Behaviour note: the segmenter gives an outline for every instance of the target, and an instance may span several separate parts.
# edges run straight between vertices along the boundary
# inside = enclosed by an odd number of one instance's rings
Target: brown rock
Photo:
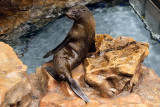
[[[1,8],[0,12],[4,14],[6,14],[5,11],[11,11],[12,12],[16,10],[26,10],[27,7],[30,7],[31,3],[32,5],[33,0],[1,0],[0,3]]]
[[[139,82],[135,85],[133,89],[133,93],[135,93],[139,95],[140,95],[140,96],[144,101],[145,102],[150,105],[155,107],[159,107],[160,105],[160,79],[158,75],[157,75],[153,69],[150,69],[144,66],[141,66],[141,76]]]
[[[31,91],[30,95],[32,99],[32,104],[31,102],[30,107],[37,107],[39,106],[39,102],[41,98],[45,95],[47,91],[48,77],[46,74],[47,73],[45,73],[40,69],[42,68],[37,68],[36,73],[33,73],[29,75],[30,82],[31,86]]]
[[[30,97],[30,95],[27,95],[23,97],[19,102],[17,102],[17,104],[12,105],[10,107],[36,107],[36,106],[30,106],[32,104],[32,98]],[[38,106],[37,107],[38,107]]]
[[[85,102],[74,94],[66,82],[58,82],[53,79],[53,78],[48,81],[50,83],[48,89],[49,90],[47,94],[41,99],[40,103],[40,107],[62,107],[60,106],[67,107],[152,107],[143,101],[143,100],[138,94],[134,93],[124,92],[117,96],[113,98],[106,98],[101,96],[99,92],[95,90],[90,87],[88,87],[84,81],[82,81],[84,73],[83,66],[82,64],[76,68],[72,71],[72,75],[73,77],[78,83],[88,96],[89,96],[91,103],[86,104]],[[46,64],[45,66],[47,66]],[[50,76],[49,74],[48,76]]]
[[[138,71],[139,71],[139,67],[144,58],[149,54],[149,44],[147,43],[140,43],[129,37],[125,37],[121,36],[116,38],[113,38],[109,35],[96,35],[96,41],[97,54],[94,55],[90,58],[86,58],[85,63],[85,72],[86,70],[85,78],[86,82],[92,86],[96,88],[98,88],[101,93],[102,96],[108,97],[112,97],[118,94],[124,90],[129,89],[129,83],[131,88],[133,83],[135,83],[134,79],[132,79],[132,83],[130,85],[130,81],[133,75]],[[97,41],[99,41],[101,42],[97,42]]]
[[[141,43],[137,42],[131,38],[125,37],[112,38],[110,35],[96,35],[96,43],[97,51],[91,57],[86,59],[85,63],[80,65],[72,71],[72,76],[77,82],[85,93],[86,93],[89,98],[91,102],[87,104],[81,99],[75,95],[66,82],[59,82],[55,80],[45,71],[44,66],[49,66],[53,63],[48,62],[42,66],[42,70],[49,76],[48,82],[48,91],[46,95],[40,100],[40,107],[59,107],[63,106],[64,107],[159,107],[160,105],[159,100],[160,102],[160,78],[156,75],[154,71],[146,67],[141,64],[142,60],[150,53],[148,49],[149,45],[146,43]],[[90,86],[85,83],[85,79],[90,85]],[[111,97],[113,98],[106,98]]]
[[[31,88],[29,81],[28,76],[26,72],[27,68],[27,66],[22,64],[21,60],[19,60],[17,56],[13,50],[10,46],[2,42],[0,42],[0,81],[1,79],[0,88],[0,106],[3,107],[7,107],[19,105],[21,103],[26,104],[24,105],[29,105],[31,101],[28,97],[27,97],[30,92]],[[19,102],[23,99],[27,99],[25,103],[21,102]]]
[[[12,40],[12,42],[18,43],[18,38],[23,35],[27,35],[27,34],[35,31],[44,26],[63,13],[64,9],[68,8],[74,5],[78,2],[85,4],[98,2],[99,0],[57,0],[1,0],[0,3],[0,39],[7,40]],[[34,29],[33,27],[34,25]]]

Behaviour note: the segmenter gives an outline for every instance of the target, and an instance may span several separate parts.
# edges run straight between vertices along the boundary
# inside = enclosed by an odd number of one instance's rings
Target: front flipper
[[[88,52],[95,52],[96,50],[95,42],[93,42],[91,46],[92,47],[90,47]]]
[[[72,90],[74,91],[76,95],[83,99],[86,103],[89,103],[90,101],[88,97],[79,86],[74,79],[70,78],[68,79],[67,80],[67,81]]]
[[[68,35],[61,44],[57,46],[57,47],[50,51],[42,57],[45,58],[46,58],[50,56],[55,53],[61,49],[69,42],[70,42],[71,38],[72,37]]]
[[[65,79],[65,77],[60,76],[56,71],[55,69],[49,66],[48,66],[44,68],[55,80],[60,81],[64,81]]]

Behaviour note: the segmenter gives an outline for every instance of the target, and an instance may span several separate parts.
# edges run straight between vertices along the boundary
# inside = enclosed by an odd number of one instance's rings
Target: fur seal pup
[[[67,12],[66,11],[66,16],[74,21],[73,25],[66,37],[64,41],[54,49],[50,51],[45,55],[44,54],[44,58],[46,58],[53,54],[54,54],[54,56],[52,62],[53,66],[51,67],[45,67],[46,71],[53,77],[57,80],[59,81],[62,80],[66,80],[74,92],[85,101],[88,102],[90,102],[88,97],[87,96],[81,89],[72,77],[71,72],[72,70],[80,64],[87,55],[87,53],[91,51],[95,51],[95,21],[92,14],[89,9],[85,6],[81,5],[77,5],[73,7]]]

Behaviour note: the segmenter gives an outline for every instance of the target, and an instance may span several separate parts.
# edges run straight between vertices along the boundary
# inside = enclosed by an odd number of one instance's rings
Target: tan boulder
[[[30,93],[31,87],[29,81],[28,76],[26,72],[27,70],[27,66],[23,64],[19,58],[17,56],[13,50],[10,46],[2,42],[0,42],[0,82],[0,106],[3,107],[7,107],[19,105],[25,105],[24,107],[30,104],[31,100],[28,94]],[[24,101],[24,99],[28,99]]]
[[[101,95],[105,97],[112,97],[118,94],[124,90],[129,90],[135,82],[137,80],[133,79],[130,84],[131,77],[139,71],[139,67],[140,67],[143,60],[149,53],[149,44],[147,43],[136,42],[135,40],[129,37],[119,36],[121,37],[113,38],[109,35],[96,35],[96,44],[97,52],[89,58],[86,58],[84,66],[85,66],[85,70],[86,72],[85,77],[85,81],[92,86],[101,91]],[[138,78],[137,75],[136,78]]]

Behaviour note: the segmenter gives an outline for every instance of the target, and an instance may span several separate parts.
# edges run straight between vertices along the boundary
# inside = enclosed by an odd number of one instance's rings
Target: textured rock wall
[[[18,38],[23,35],[25,35],[36,30],[37,30],[47,24],[55,18],[63,13],[64,9],[68,8],[76,4],[76,3],[80,3],[85,4],[92,3],[100,1],[101,0],[1,0],[0,3],[0,39],[7,40],[14,40],[16,43]]]
[[[2,42],[0,42],[0,84],[0,107],[38,107],[39,105],[39,100],[45,95],[47,90],[48,78],[46,74],[47,73],[42,72],[40,68],[37,68],[37,69],[36,73],[35,73],[28,75],[26,71],[27,71],[27,66],[22,63],[13,50],[10,46]]]
[[[27,68],[27,66],[22,63],[18,58],[12,48],[6,44],[0,42],[0,81],[1,79],[0,86],[0,106],[3,107],[8,107],[21,104],[22,105],[29,105],[31,101],[29,95],[29,94],[31,90],[31,85],[30,85],[28,76],[26,72]],[[24,98],[25,102],[21,102]]]

